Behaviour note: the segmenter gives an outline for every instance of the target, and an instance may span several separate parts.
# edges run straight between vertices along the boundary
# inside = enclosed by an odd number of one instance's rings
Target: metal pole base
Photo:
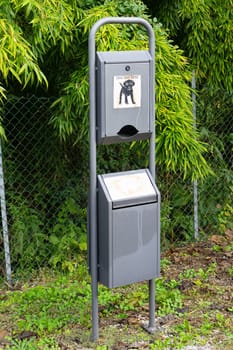
[[[155,325],[154,327],[149,326],[149,322],[143,322],[141,325],[142,328],[146,331],[151,334],[155,333],[156,329]]]
[[[162,328],[158,326],[157,327],[155,326],[151,327],[153,326],[150,326],[148,321],[144,321],[146,322],[142,322],[141,327],[150,334],[154,334],[156,332],[161,332],[162,330]]]

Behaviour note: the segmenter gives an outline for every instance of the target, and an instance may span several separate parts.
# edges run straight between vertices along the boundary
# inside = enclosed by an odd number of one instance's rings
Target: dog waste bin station
[[[155,50],[153,29],[145,19],[131,17],[108,17],[100,20],[94,24],[89,35],[89,88],[90,110],[90,163],[89,214],[88,236],[89,270],[91,274],[92,292],[92,340],[96,341],[98,337],[98,282],[110,288],[127,285],[132,283],[149,280],[149,322],[143,326],[148,331],[152,333],[155,329],[155,287],[154,278],[159,277],[160,267],[160,194],[154,180],[155,176],[155,131],[154,108],[154,54]],[[97,174],[96,167],[97,144],[107,144],[136,141],[148,138],[150,147],[149,158],[149,169],[136,169],[120,172],[104,174]],[[149,41],[149,51],[116,51],[96,52],[96,34],[99,28],[107,24],[137,24],[142,26],[147,30]]]

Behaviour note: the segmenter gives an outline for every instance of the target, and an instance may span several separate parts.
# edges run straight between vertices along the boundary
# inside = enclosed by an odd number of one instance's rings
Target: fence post
[[[1,208],[2,226],[3,236],[4,250],[5,254],[5,258],[6,274],[7,282],[11,287],[12,285],[11,262],[10,255],[9,241],[8,226],[7,219],[6,206],[5,193],[4,178],[3,169],[2,152],[1,137],[0,140],[0,188]]]
[[[196,241],[199,237],[198,224],[198,184],[197,180],[194,180],[193,185],[193,191],[194,211],[194,237]],[[193,122],[194,128],[196,131],[196,81],[195,70],[193,70],[192,75],[192,102]]]

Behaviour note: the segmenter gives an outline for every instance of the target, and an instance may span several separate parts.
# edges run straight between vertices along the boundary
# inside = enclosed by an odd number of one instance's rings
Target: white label
[[[113,89],[113,107],[114,109],[125,108],[130,108],[141,107],[141,75],[126,75],[124,76],[114,76]]]
[[[147,174],[145,173],[133,173],[135,174],[119,175],[103,178],[111,198],[114,202],[114,200],[128,199],[138,197],[144,197],[150,195],[154,195],[155,191]]]

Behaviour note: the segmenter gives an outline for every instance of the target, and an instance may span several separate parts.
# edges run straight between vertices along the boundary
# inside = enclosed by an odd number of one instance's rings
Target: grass
[[[34,344],[37,344],[38,348],[46,349],[46,347],[55,349],[58,347],[54,342],[54,337],[64,334],[68,335],[72,333],[72,328],[78,326],[82,329],[84,333],[90,331],[91,325],[90,315],[91,311],[91,290],[89,276],[83,274],[83,266],[81,269],[74,274],[65,276],[57,275],[50,282],[48,276],[43,276],[43,283],[35,286],[28,284],[22,286],[19,291],[6,291],[1,298],[0,310],[4,317],[3,326],[11,330],[11,335],[13,338],[24,333],[34,336],[40,340],[20,341],[14,340],[12,347],[26,349],[33,348]],[[101,322],[107,319],[111,318],[114,323],[121,321],[147,304],[148,294],[148,290],[146,282],[138,285],[110,290],[102,286],[99,289],[99,306]],[[171,282],[164,282],[161,278],[157,285],[157,294],[161,307],[159,311],[160,315],[176,312],[176,308],[181,307],[181,296],[175,285]],[[49,339],[51,340],[49,345],[46,345]]]
[[[200,246],[200,251],[197,255],[197,245],[190,245],[167,253],[161,263],[162,269],[161,278],[156,280],[156,324],[159,330],[151,335],[146,333],[141,327],[141,323],[148,319],[148,287],[146,282],[111,290],[99,285],[99,315],[100,335],[98,343],[94,344],[90,342],[91,323],[91,294],[90,279],[86,271],[86,265],[81,265],[74,273],[67,275],[61,274],[50,271],[43,271],[34,279],[29,282],[16,286],[17,290],[2,289],[0,295],[0,311],[1,315],[0,336],[0,349],[16,350],[53,349],[78,349],[78,346],[84,346],[99,350],[104,349],[112,349],[123,350],[132,345],[137,349],[181,349],[188,344],[218,344],[217,349],[225,348],[225,350],[232,349],[233,337],[232,269],[231,260],[227,249],[217,249],[213,247]],[[229,264],[226,264],[225,250],[229,257]]]

